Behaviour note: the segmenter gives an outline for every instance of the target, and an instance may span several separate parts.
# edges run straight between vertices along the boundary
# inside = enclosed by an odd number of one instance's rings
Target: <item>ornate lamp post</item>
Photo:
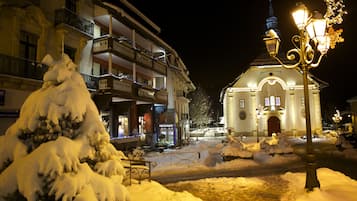
[[[305,110],[306,130],[307,141],[306,152],[307,152],[306,181],[305,188],[309,191],[316,187],[320,187],[316,172],[315,156],[313,152],[312,142],[309,99],[308,78],[307,76],[309,69],[314,68],[318,66],[322,58],[327,52],[330,46],[330,38],[327,32],[327,21],[317,12],[315,12],[311,15],[305,5],[300,2],[292,13],[296,25],[299,31],[299,34],[292,37],[292,42],[295,48],[289,50],[286,54],[287,59],[296,62],[292,64],[285,64],[277,57],[280,41],[278,34],[272,29],[268,30],[264,39],[268,53],[281,64],[284,68],[297,68],[301,70],[303,77],[304,99]]]
[[[334,120],[336,132],[338,132],[338,125],[342,120],[342,116],[340,114],[339,110],[336,110],[336,112],[332,118],[333,122]]]

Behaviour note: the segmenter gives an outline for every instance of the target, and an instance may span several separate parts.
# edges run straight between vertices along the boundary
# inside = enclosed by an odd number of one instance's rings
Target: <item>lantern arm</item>
[[[284,64],[281,60],[281,59],[276,56],[273,56],[274,59],[285,68],[289,68],[289,69],[298,67],[300,62],[298,61],[294,64]],[[297,52],[300,56],[298,49],[292,49],[288,51],[286,56],[288,60],[295,60],[295,55]]]
[[[313,63],[309,64],[310,69],[311,68],[315,68],[318,67],[321,61],[323,56],[324,56],[324,54],[320,54],[320,55],[316,63]]]
[[[301,37],[300,35],[294,35],[291,37],[291,41],[295,48],[298,49],[299,49],[300,45]]]

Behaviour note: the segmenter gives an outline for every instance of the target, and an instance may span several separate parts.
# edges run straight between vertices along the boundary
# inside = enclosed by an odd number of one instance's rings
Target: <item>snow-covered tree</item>
[[[202,87],[197,87],[197,89],[193,92],[190,95],[191,100],[189,104],[189,108],[190,116],[191,119],[193,124],[198,127],[201,127],[210,123],[211,118],[210,113],[212,105],[212,101],[211,101],[209,96],[206,93]]]
[[[129,200],[128,193],[122,182],[125,175],[122,159],[127,157],[120,151],[116,150],[109,140],[109,136],[100,120],[97,108],[92,100],[81,75],[76,70],[76,66],[66,54],[58,61],[54,61],[51,56],[47,55],[42,62],[50,66],[44,76],[42,88],[32,93],[26,100],[21,109],[20,116],[16,122],[8,128],[4,136],[0,136],[0,200],[26,200],[30,201],[47,200],[60,200],[93,201],[101,200],[120,201]]]

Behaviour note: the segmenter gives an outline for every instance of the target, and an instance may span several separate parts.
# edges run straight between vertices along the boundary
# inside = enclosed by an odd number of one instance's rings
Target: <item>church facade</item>
[[[221,102],[223,106],[224,125],[231,133],[237,136],[258,136],[256,137],[270,136],[274,133],[283,133],[287,135],[296,136],[305,135],[306,132],[304,96],[302,72],[297,69],[287,69],[271,59],[268,55],[257,57],[252,63],[250,63],[249,68],[228,85],[221,91]],[[308,79],[309,97],[312,134],[320,134],[322,130],[322,125],[320,99],[320,89],[326,84],[309,74]]]

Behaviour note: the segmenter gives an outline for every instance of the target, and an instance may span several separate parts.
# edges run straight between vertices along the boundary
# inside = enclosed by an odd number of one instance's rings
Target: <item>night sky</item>
[[[162,0],[131,0],[129,1],[161,28],[160,37],[178,52],[190,72],[190,79],[198,86],[202,86],[215,102],[217,106],[221,107],[218,101],[221,89],[242,73],[253,59],[266,50],[262,39],[265,31],[265,20],[268,16],[268,0],[231,1],[209,1],[187,0],[174,1]],[[336,48],[329,51],[318,68],[309,71],[324,82],[330,83],[328,87],[321,90],[322,111],[337,109],[344,110],[347,105],[346,100],[357,95],[357,71],[355,59],[357,51],[353,49],[357,44],[356,15],[357,9],[355,0],[344,0],[348,14],[344,16],[344,22],[340,27],[344,29],[342,36],[346,39],[344,43],[339,43]],[[273,0],[274,15],[278,17],[279,28],[282,42],[281,51],[288,50],[291,46],[290,39],[297,31],[290,13],[296,2],[284,0]],[[326,5],[323,0],[303,1],[310,10],[319,10],[324,14]]]

